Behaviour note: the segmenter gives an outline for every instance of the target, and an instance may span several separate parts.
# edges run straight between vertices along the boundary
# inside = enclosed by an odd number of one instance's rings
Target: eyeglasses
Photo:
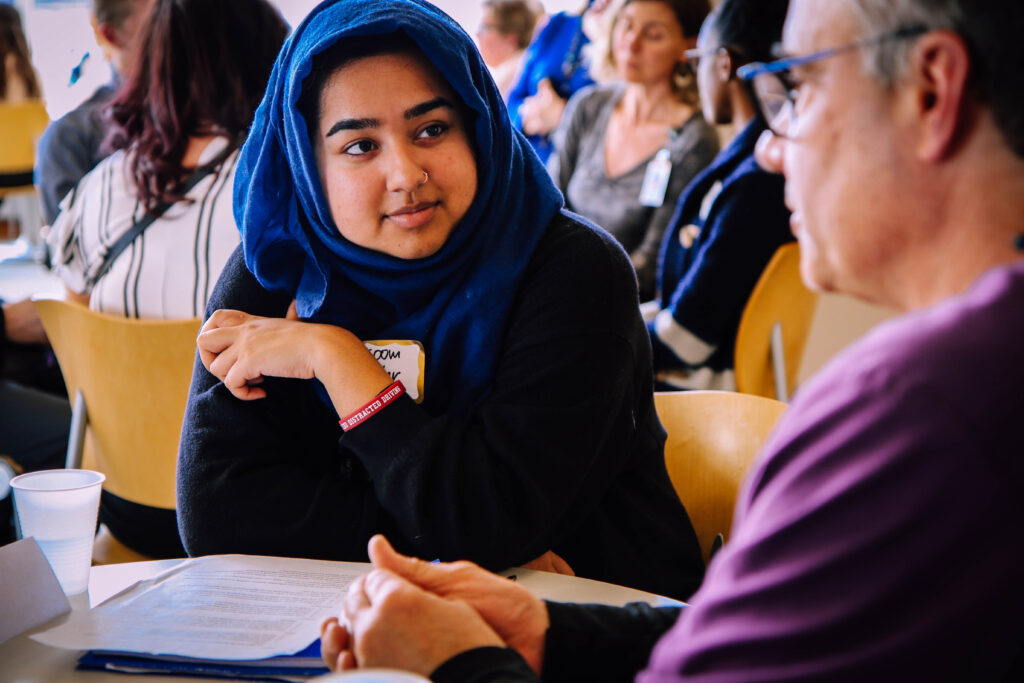
[[[740,68],[736,73],[746,84],[767,126],[775,136],[786,138],[796,120],[796,84],[791,72],[792,68],[888,41],[912,38],[927,32],[928,28],[920,24],[896,29],[886,33],[839,46],[816,51],[806,55],[789,57],[766,63],[751,63]]]
[[[722,48],[720,47],[715,47],[713,48],[696,48],[684,50],[684,59],[695,72],[701,59],[712,57]]]

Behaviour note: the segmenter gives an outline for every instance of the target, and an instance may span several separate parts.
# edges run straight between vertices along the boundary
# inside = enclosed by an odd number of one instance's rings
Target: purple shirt
[[[966,294],[885,324],[836,358],[800,391],[760,455],[740,493],[731,539],[710,565],[704,584],[673,628],[660,640],[639,683],[685,680],[725,682],[741,681],[1004,680],[1024,640],[1024,437],[1024,261],[987,271]]]

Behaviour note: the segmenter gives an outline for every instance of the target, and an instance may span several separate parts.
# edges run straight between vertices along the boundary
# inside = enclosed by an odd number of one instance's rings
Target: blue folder
[[[81,670],[97,670],[130,674],[158,674],[258,681],[293,681],[295,677],[323,675],[330,672],[320,657],[320,642],[318,638],[304,649],[296,653],[259,660],[229,660],[199,659],[168,655],[158,655],[98,650],[87,651],[78,661],[77,668]]]

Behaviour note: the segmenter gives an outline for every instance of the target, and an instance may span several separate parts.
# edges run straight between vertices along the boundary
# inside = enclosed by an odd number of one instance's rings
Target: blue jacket
[[[753,156],[754,146],[764,127],[756,121],[747,126],[683,192],[661,247],[658,268],[658,299],[661,310],[670,312],[674,322],[704,344],[690,345],[684,352],[678,344],[665,343],[674,335],[655,332],[665,324],[648,323],[654,354],[655,371],[673,368],[709,367],[716,372],[732,368],[735,337],[744,306],[760,275],[778,247],[794,238],[789,227],[789,213],[784,204],[783,177],[760,169]]]
[[[536,94],[540,80],[549,79],[560,96],[567,100],[577,91],[593,82],[581,50],[589,41],[583,32],[581,16],[562,12],[552,15],[525,53],[520,77],[509,93],[508,109],[514,129],[522,130],[519,108],[525,99]],[[548,136],[526,136],[542,160],[545,163],[553,148]]]

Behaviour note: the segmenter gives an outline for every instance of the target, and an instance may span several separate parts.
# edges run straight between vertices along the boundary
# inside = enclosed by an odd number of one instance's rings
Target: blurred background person
[[[544,19],[534,40],[527,49],[519,77],[507,98],[508,109],[513,125],[525,134],[542,161],[546,162],[552,151],[550,135],[559,124],[568,99],[577,91],[594,82],[590,76],[584,51],[589,39],[584,30],[584,17],[588,15],[596,17],[606,10],[612,0],[588,0],[579,13],[560,12]]]
[[[30,301],[0,301],[0,545],[13,539],[12,512],[9,479],[22,472],[63,466],[70,420],[70,408],[66,399],[25,384],[25,365],[36,363],[22,359],[17,370],[13,370],[9,350],[20,357],[36,357],[32,350],[47,341]],[[38,75],[33,65],[20,15],[14,7],[0,3],[0,105],[17,104],[43,98]],[[17,204],[36,201],[33,196],[14,196],[6,199],[0,198],[0,240],[18,237],[22,213]],[[0,135],[10,135],[12,131],[2,130]],[[24,182],[19,178],[14,184],[20,185]]]
[[[36,160],[35,183],[41,197],[45,224],[52,224],[59,210],[59,202],[77,182],[111,151],[101,146],[109,130],[108,122],[103,119],[102,111],[110,103],[135,59],[136,53],[136,38],[153,5],[153,0],[92,0],[90,19],[95,37],[111,67],[111,80],[100,87],[84,102],[49,126],[40,140]]]
[[[0,104],[19,104],[27,101],[43,99],[39,77],[33,65],[20,14],[12,5],[0,4]],[[23,224],[38,218],[38,212],[34,207],[35,198],[28,196],[17,195],[0,199],[0,240],[17,239]],[[29,182],[17,173],[17,177],[0,178],[0,184],[19,186]],[[9,136],[11,131],[3,130],[0,135]]]
[[[539,4],[531,0],[486,0],[483,4],[483,16],[476,34],[477,44],[482,57],[489,68],[503,98],[507,101],[509,93],[519,73],[525,51],[532,38],[534,29],[543,10]]]
[[[629,254],[638,277],[641,301],[653,298],[658,249],[663,234],[673,214],[677,198],[691,179],[713,159],[719,148],[717,132],[701,115],[695,79],[685,59],[685,52],[695,44],[698,31],[709,10],[708,0],[632,0],[624,2],[611,23],[610,51],[605,57],[618,75],[618,81],[585,88],[571,98],[555,138],[556,150],[548,162],[549,171],[565,195],[568,207],[590,219],[613,234]]]
[[[714,124],[732,124],[738,132],[734,139],[686,189],[663,241],[659,261],[658,298],[642,306],[652,342],[656,375],[661,389],[709,389],[736,390],[733,369],[735,339],[743,309],[761,273],[779,246],[794,239],[789,226],[789,213],[784,204],[784,177],[761,169],[754,158],[754,147],[765,127],[747,90],[736,76],[736,70],[745,63],[772,60],[771,46],[779,40],[789,0],[724,0],[704,23],[696,48],[688,53],[697,73],[704,116]]]
[[[23,472],[64,467],[71,415],[69,403],[64,397],[26,385],[9,377],[5,367],[9,350],[45,342],[46,338],[30,301],[25,300],[12,303],[0,302],[0,367],[5,370],[0,379],[0,545],[13,540],[12,505],[8,483],[12,477]]]
[[[232,189],[239,143],[262,96],[275,58],[288,30],[277,9],[264,0],[157,0],[140,34],[140,49],[127,80],[110,105],[113,149],[65,198],[48,236],[54,270],[68,288],[68,295],[103,313],[143,318],[188,318],[200,316],[223,266],[240,240],[232,210]],[[175,515],[131,503],[104,491],[99,516],[118,540],[136,551],[154,557],[183,556]],[[120,253],[113,246],[149,217],[154,219]]]
[[[0,4],[0,64],[0,104],[16,104],[26,100],[43,98],[37,73],[31,62],[31,57],[19,12],[12,5]]]

